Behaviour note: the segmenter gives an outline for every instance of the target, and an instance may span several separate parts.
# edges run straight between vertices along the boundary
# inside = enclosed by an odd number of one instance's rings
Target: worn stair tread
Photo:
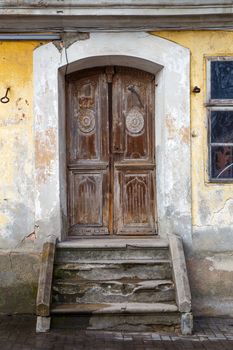
[[[159,238],[155,238],[151,239],[147,238],[148,239],[91,239],[87,239],[71,241],[71,240],[58,243],[57,246],[58,249],[67,248],[81,249],[90,248],[94,249],[105,248],[117,248],[115,249],[124,248],[168,248],[168,243],[166,240]]]
[[[74,281],[66,280],[58,280],[54,281],[53,286],[54,287],[58,286],[69,287],[74,287],[78,285],[81,286],[86,285],[86,286],[94,284],[95,285],[108,285],[106,284],[113,285],[135,285],[135,288],[139,290],[153,290],[160,287],[165,286],[163,291],[166,291],[169,285],[169,289],[174,288],[174,284],[172,280],[150,280],[130,279],[126,279],[122,281],[120,280],[113,280],[85,281],[79,281],[78,283]]]
[[[54,267],[63,270],[73,270],[71,271],[80,270],[87,270],[94,267],[101,268],[99,267],[113,266],[117,268],[117,266],[128,265],[130,267],[132,264],[132,267],[143,265],[167,265],[171,264],[171,261],[167,259],[153,260],[137,260],[139,261],[131,260],[111,260],[105,259],[107,260],[79,260],[76,262],[70,261],[72,262],[56,262],[54,263]]]
[[[61,269],[73,270],[80,269],[80,264],[81,266],[85,265],[89,266],[95,265],[93,266],[108,265],[128,265],[126,264],[133,265],[150,265],[171,264],[171,261],[168,259],[142,259],[138,260],[126,259],[125,260],[121,259],[107,260],[109,259],[103,260],[88,260],[84,259],[86,260],[79,260],[76,262],[68,262],[70,261],[62,262],[57,262],[55,261],[54,265],[59,267]]]
[[[138,285],[151,287],[149,286],[158,286],[162,284],[169,284],[173,285],[174,284],[172,280],[170,279],[156,279],[150,280],[134,278],[126,278],[122,280],[111,279],[107,280],[105,280],[91,281],[81,280],[77,282],[64,279],[58,279],[54,281],[53,285],[58,284],[74,286],[78,284],[82,284],[99,283],[107,283],[105,284],[112,283],[120,284],[133,283],[137,283]]]
[[[104,303],[99,304],[95,304],[89,303],[91,304],[57,304],[52,305],[51,310],[51,314],[117,314],[126,313],[131,314],[140,313],[144,314],[153,313],[171,313],[178,312],[177,306],[173,303],[113,303],[106,304]]]

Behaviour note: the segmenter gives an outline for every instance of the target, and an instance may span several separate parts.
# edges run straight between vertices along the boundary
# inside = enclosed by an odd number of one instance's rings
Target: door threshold
[[[106,248],[104,249],[113,248],[118,248],[137,247],[144,247],[151,248],[155,247],[166,248],[168,247],[168,241],[165,239],[160,237],[154,238],[139,239],[134,237],[130,239],[104,239],[90,239],[68,240],[61,242],[57,242],[57,249],[72,249],[83,248],[87,249],[92,248]]]

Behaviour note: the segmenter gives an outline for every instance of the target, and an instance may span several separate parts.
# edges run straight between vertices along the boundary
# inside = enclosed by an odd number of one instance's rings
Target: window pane
[[[211,158],[212,162],[211,171],[211,178],[228,179],[233,178],[233,148],[232,146],[226,147],[228,146],[211,146]]]
[[[233,110],[231,111],[211,111],[211,142],[220,143],[233,143]]]
[[[211,61],[211,99],[233,99],[233,61]]]

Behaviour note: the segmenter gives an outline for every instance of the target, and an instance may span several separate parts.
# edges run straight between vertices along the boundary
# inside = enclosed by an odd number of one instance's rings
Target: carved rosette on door
[[[120,67],[108,67],[83,71],[67,76],[67,151],[68,197],[69,235],[77,236],[114,234],[118,235],[148,235],[156,233],[155,167],[154,122],[154,75],[135,69]]]

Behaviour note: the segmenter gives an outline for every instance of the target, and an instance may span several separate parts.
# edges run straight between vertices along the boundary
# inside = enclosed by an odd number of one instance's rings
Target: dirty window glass
[[[233,143],[233,110],[231,111],[211,111],[211,142],[232,143]]]
[[[212,165],[211,170],[212,174],[212,178],[219,179],[232,179],[233,177],[233,146],[211,146],[211,155]]]
[[[220,110],[212,110],[210,113],[210,147],[211,167],[210,165],[211,177],[213,179],[233,179],[233,110],[226,111]]]
[[[211,99],[233,99],[233,60],[218,60],[216,61],[211,61]]]

